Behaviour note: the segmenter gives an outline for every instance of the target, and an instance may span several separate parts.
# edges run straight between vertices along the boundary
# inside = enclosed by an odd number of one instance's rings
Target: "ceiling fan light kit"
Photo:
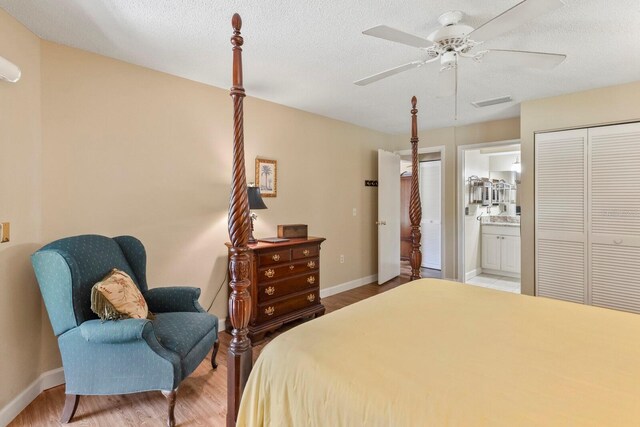
[[[459,58],[471,59],[479,64],[489,58],[505,61],[519,67],[550,69],[564,61],[566,55],[552,53],[497,49],[473,50],[487,40],[514,29],[539,16],[552,11],[564,5],[561,0],[524,0],[475,29],[469,25],[461,24],[465,14],[458,10],[446,12],[437,19],[442,27],[434,31],[425,39],[384,25],[377,26],[364,31],[363,34],[419,48],[425,53],[425,59],[412,62],[384,71],[354,82],[355,85],[364,86],[377,81],[440,59],[440,74],[438,86],[438,97],[456,96],[456,110],[455,115],[457,119],[458,76]]]

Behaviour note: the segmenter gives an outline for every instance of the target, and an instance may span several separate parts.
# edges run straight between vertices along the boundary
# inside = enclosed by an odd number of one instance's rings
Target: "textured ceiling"
[[[420,50],[361,35],[362,31],[376,25],[384,24],[425,37],[438,26],[437,17],[447,10],[460,9],[467,15],[463,22],[475,27],[515,4],[518,0],[473,1],[469,0],[330,0],[321,1],[293,0],[251,1],[195,0],[0,0],[0,6],[42,38],[226,89],[231,85],[230,17],[237,10],[243,17],[245,86],[249,95],[389,133],[406,133],[409,129],[409,98],[418,95],[420,128],[432,128],[518,116],[520,101],[633,81],[640,77],[640,2],[636,0],[563,0],[566,6],[486,43],[484,47],[565,53],[569,58],[556,69],[549,71],[510,68],[505,65],[463,63],[460,70],[458,122],[454,122],[453,99],[435,98],[436,78],[439,66],[433,63],[364,87],[353,86],[353,80],[420,58]],[[476,110],[469,102],[511,94],[515,102]]]

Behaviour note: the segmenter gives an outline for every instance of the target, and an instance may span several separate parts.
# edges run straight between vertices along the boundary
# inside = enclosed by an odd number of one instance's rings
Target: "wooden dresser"
[[[317,237],[299,238],[280,243],[269,243],[261,242],[249,245],[250,266],[250,291],[252,303],[251,316],[249,324],[249,336],[252,342],[260,342],[267,332],[272,332],[288,322],[303,318],[309,318],[324,314],[326,308],[321,304],[319,291],[320,279],[320,245],[326,239]]]

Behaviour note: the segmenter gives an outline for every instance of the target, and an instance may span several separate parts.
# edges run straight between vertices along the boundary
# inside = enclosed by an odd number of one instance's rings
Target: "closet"
[[[640,122],[556,132],[535,134],[535,196],[536,295],[604,307],[640,313]]]

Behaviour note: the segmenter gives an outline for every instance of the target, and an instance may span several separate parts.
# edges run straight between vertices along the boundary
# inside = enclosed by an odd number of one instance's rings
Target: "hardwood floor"
[[[224,426],[226,418],[226,388],[227,362],[226,357],[230,336],[227,332],[221,332],[219,336],[221,344],[217,359],[219,365],[216,371],[212,371],[209,359],[204,360],[191,376],[183,381],[179,389],[175,412],[176,423],[181,426]],[[127,395],[99,396],[82,396],[75,416],[70,426],[106,426],[110,427],[131,426],[165,426],[166,401],[160,392],[146,392]],[[64,386],[58,386],[44,392],[38,396],[9,426],[60,426],[59,418],[64,402]],[[409,275],[409,268],[403,267],[401,276],[382,285],[374,283],[322,299],[328,313],[396,287],[407,282]],[[255,346],[253,352],[255,360],[265,345],[282,331],[267,337],[263,342]],[[423,277],[436,277],[440,271],[423,269]],[[294,323],[287,328],[295,327],[298,323]]]

